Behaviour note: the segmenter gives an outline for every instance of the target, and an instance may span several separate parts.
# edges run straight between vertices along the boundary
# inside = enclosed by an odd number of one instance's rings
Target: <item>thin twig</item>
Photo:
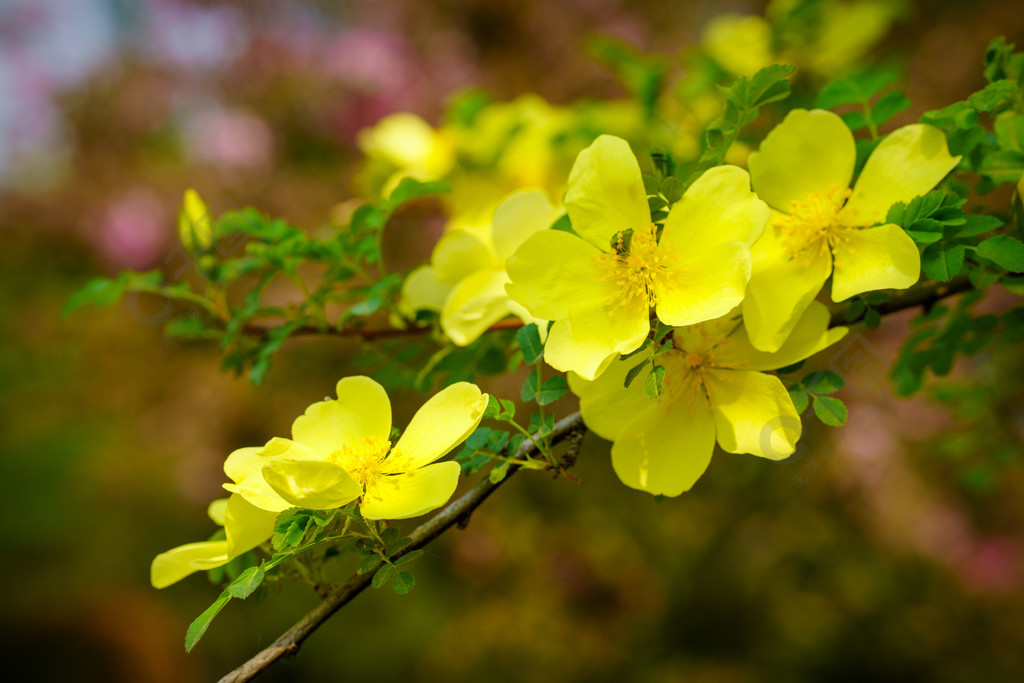
[[[369,586],[375,572],[361,575],[354,575],[344,584],[331,591],[326,598],[272,644],[245,663],[222,678],[219,683],[239,683],[250,680],[283,656],[292,656],[296,654],[304,640],[337,611]],[[392,561],[407,553],[425,546],[451,527],[468,519],[472,512],[517,471],[519,467],[511,466],[503,480],[492,484],[488,478],[481,481],[468,492],[448,505],[428,521],[415,529],[409,536],[413,542],[408,547],[391,557]],[[577,412],[556,423],[550,436],[551,444],[557,443],[578,432],[582,426],[581,415]],[[514,456],[518,459],[525,457],[537,449],[531,441],[525,441]]]

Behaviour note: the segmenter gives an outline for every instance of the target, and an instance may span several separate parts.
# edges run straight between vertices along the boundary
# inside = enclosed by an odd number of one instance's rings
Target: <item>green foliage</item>
[[[790,94],[790,83],[787,79],[794,72],[794,67],[786,65],[771,65],[760,70],[749,80],[745,77],[740,77],[728,88],[718,87],[725,100],[725,109],[721,117],[714,120],[706,127],[704,135],[704,150],[699,160],[701,167],[691,175],[686,185],[690,185],[704,169],[723,163],[728,149],[737,138],[741,129],[757,119],[760,108],[766,104],[783,99]]]
[[[652,117],[667,73],[667,65],[663,59],[642,54],[633,48],[617,40],[607,37],[595,36],[587,42],[587,51],[592,57],[608,66],[642,107],[648,119]]]
[[[815,415],[824,423],[830,426],[840,426],[845,423],[847,414],[845,405],[838,399],[829,395],[843,388],[845,383],[842,377],[838,373],[827,370],[813,372],[805,376],[800,382],[787,386],[787,390],[798,414],[805,412],[808,406],[812,404]]]
[[[518,330],[516,334],[516,339],[522,352],[524,362],[531,364],[539,363],[543,356],[543,346],[537,325],[531,323]]]
[[[899,70],[889,67],[862,70],[828,84],[819,92],[815,105],[820,108],[829,109],[845,108],[853,105],[860,108],[843,112],[841,116],[852,131],[856,131],[866,127],[870,130],[873,138],[877,138],[879,128],[891,118],[909,107],[911,102],[901,91],[891,91],[879,97],[880,93],[899,78]]]
[[[948,375],[958,355],[970,356],[978,353],[996,342],[1003,344],[1011,343],[1018,328],[1017,314],[1012,311],[1002,316],[991,314],[975,315],[972,310],[982,295],[982,291],[972,291],[963,295],[953,308],[937,305],[925,314],[919,315],[914,321],[914,330],[901,349],[899,357],[893,367],[891,373],[898,395],[904,396],[912,394],[920,390],[929,371],[938,376]]]

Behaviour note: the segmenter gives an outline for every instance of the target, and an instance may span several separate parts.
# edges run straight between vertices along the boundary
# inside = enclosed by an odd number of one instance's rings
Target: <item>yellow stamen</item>
[[[837,243],[847,240],[850,228],[837,221],[837,215],[852,191],[839,185],[833,185],[824,192],[809,192],[802,201],[795,200],[791,202],[789,214],[776,219],[774,224],[780,231],[782,244],[790,253],[793,259],[804,265],[833,251]]]
[[[665,368],[665,377],[661,395],[671,401],[689,402],[700,400],[711,407],[705,373],[715,366],[712,348],[699,353],[689,352],[682,349],[673,349],[660,356],[656,361]]]
[[[658,291],[668,277],[668,268],[679,256],[657,243],[657,226],[652,223],[645,228],[634,230],[628,249],[622,233],[618,234],[615,249],[599,256],[602,279],[613,281],[618,291],[617,296],[604,303],[613,310],[635,308],[638,298],[652,308],[657,304]]]
[[[329,459],[340,466],[366,491],[369,484],[385,474],[381,471],[383,462],[390,452],[391,442],[371,437],[365,437],[357,441],[332,452]],[[398,453],[393,453],[391,457],[396,457]]]

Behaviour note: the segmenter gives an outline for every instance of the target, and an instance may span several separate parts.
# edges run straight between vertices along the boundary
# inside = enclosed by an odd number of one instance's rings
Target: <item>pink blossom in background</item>
[[[185,134],[190,157],[195,160],[212,164],[219,167],[244,168],[257,168],[266,166],[272,157],[273,133],[263,120],[252,112],[240,109],[216,110],[201,112],[187,123]]]
[[[959,567],[960,578],[969,587],[981,593],[996,594],[1006,594],[1015,592],[1022,586],[1019,542],[1015,538],[997,538],[980,539],[974,545],[969,555]]]
[[[401,36],[370,29],[352,29],[339,34],[329,41],[322,56],[322,67],[328,74],[349,86],[367,92],[395,92],[414,85],[417,68],[414,58]]]
[[[109,204],[102,212],[95,247],[98,253],[113,266],[119,268],[145,269],[161,264],[168,238],[173,232],[169,218],[159,197],[150,189],[134,189]]]

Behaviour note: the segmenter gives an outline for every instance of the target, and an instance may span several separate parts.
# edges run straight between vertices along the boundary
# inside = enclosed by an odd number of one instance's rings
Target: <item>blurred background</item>
[[[217,348],[171,340],[124,306],[59,319],[64,300],[91,277],[165,266],[176,245],[176,215],[185,187],[196,187],[216,211],[251,204],[311,231],[322,225],[334,206],[351,197],[357,131],[391,112],[413,111],[435,124],[452,92],[473,85],[506,100],[529,90],[554,103],[625,94],[608,70],[585,56],[586,36],[604,34],[677,61],[702,40],[701,27],[722,11],[762,13],[764,3],[597,0],[376,0],[229,1],[203,0],[0,0],[0,303],[0,420],[2,424],[3,607],[0,616],[7,681],[213,681],[271,642],[317,601],[300,587],[272,593],[264,604],[232,603],[190,656],[181,646],[186,626],[218,593],[201,574],[158,592],[147,581],[153,555],[211,534],[206,504],[221,493],[223,458],[232,450],[283,434],[306,405],[330,393],[359,348],[349,341],[302,339],[288,343],[261,389],[220,371]],[[913,400],[895,400],[884,373],[906,331],[908,317],[899,315],[871,334],[854,334],[820,364],[847,374],[848,425],[832,431],[809,419],[801,451],[783,464],[720,453],[693,492],[661,503],[617,483],[604,441],[588,435],[573,482],[522,474],[473,515],[472,525],[437,542],[417,565],[417,589],[403,598],[384,591],[365,593],[307,642],[299,657],[270,669],[266,681],[324,680],[407,681],[1024,681],[1024,421],[1020,350],[1005,349],[978,356]],[[982,87],[981,55],[996,34],[1024,44],[1024,14],[1015,0],[966,2],[911,1],[871,52],[906,60],[907,122]],[[396,424],[403,424],[423,398],[408,395],[396,407]],[[515,379],[491,390],[516,395]]]

